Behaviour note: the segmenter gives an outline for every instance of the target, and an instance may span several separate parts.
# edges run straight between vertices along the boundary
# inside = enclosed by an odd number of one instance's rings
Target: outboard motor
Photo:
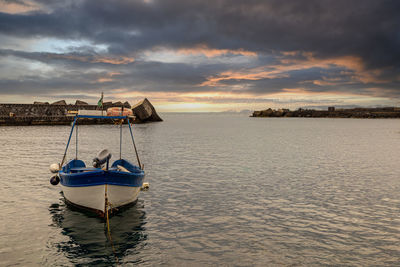
[[[107,163],[107,165],[106,169],[108,170],[109,160],[111,158],[112,154],[106,149],[104,149],[98,154],[96,158],[93,159],[93,167],[97,168],[101,168],[104,163]]]

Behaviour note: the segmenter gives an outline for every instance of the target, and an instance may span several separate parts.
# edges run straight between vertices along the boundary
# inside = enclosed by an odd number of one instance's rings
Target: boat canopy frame
[[[63,157],[62,162],[61,160],[60,168],[62,167],[66,157],[68,149],[75,126],[76,128],[76,160],[78,157],[78,126],[77,121],[82,118],[85,119],[117,119],[121,120],[120,127],[120,158],[121,160],[122,152],[122,120],[126,119],[129,127],[131,137],[137,160],[139,168],[143,171],[143,165],[141,164],[137,150],[134,139],[131,125],[129,120],[129,116],[108,116],[88,115],[76,115],[72,124],[72,126],[68,140]]]

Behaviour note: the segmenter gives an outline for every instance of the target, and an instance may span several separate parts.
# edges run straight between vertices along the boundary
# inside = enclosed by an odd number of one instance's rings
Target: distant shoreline
[[[398,107],[369,108],[336,109],[335,107],[329,107],[328,110],[300,109],[293,111],[286,109],[282,109],[274,110],[270,108],[265,110],[258,111],[254,111],[250,117],[294,117],[317,118],[369,118],[373,119],[388,118],[400,118],[400,108]]]

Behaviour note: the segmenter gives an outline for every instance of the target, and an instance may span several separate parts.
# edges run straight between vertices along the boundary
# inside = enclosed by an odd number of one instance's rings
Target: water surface
[[[61,160],[69,130],[69,126],[0,127],[0,199],[2,215],[0,221],[0,266],[62,265],[66,266],[95,264],[102,265],[122,264],[131,265],[217,265],[234,266],[297,265],[397,266],[400,259],[400,148],[400,120],[325,119],[299,118],[250,118],[242,115],[216,114],[163,114],[164,122],[134,126],[134,134],[150,187],[149,191],[140,193],[138,204],[113,217],[110,221],[114,250],[107,239],[103,221],[88,214],[72,209],[64,204],[59,186],[50,186],[48,166]],[[88,163],[102,148],[110,148],[114,159],[119,157],[118,128],[107,126],[79,126],[79,157]],[[130,140],[126,137],[122,154],[135,163],[135,157]],[[75,157],[75,142],[72,141],[68,158]]]

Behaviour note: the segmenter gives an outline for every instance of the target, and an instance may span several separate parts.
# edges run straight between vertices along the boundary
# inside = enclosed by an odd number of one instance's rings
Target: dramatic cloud
[[[167,106],[167,102],[198,102],[216,105],[237,103],[260,107],[267,104],[276,105],[287,103],[302,105],[330,104],[398,105],[400,93],[400,2],[395,0],[356,0],[352,1],[336,0],[230,0],[205,1],[163,0],[67,0],[61,1],[39,0],[0,0],[0,101],[31,102],[36,97],[84,96],[88,99],[93,99],[103,90],[110,98],[145,96],[152,97],[162,105]],[[189,98],[183,94],[192,94]]]

